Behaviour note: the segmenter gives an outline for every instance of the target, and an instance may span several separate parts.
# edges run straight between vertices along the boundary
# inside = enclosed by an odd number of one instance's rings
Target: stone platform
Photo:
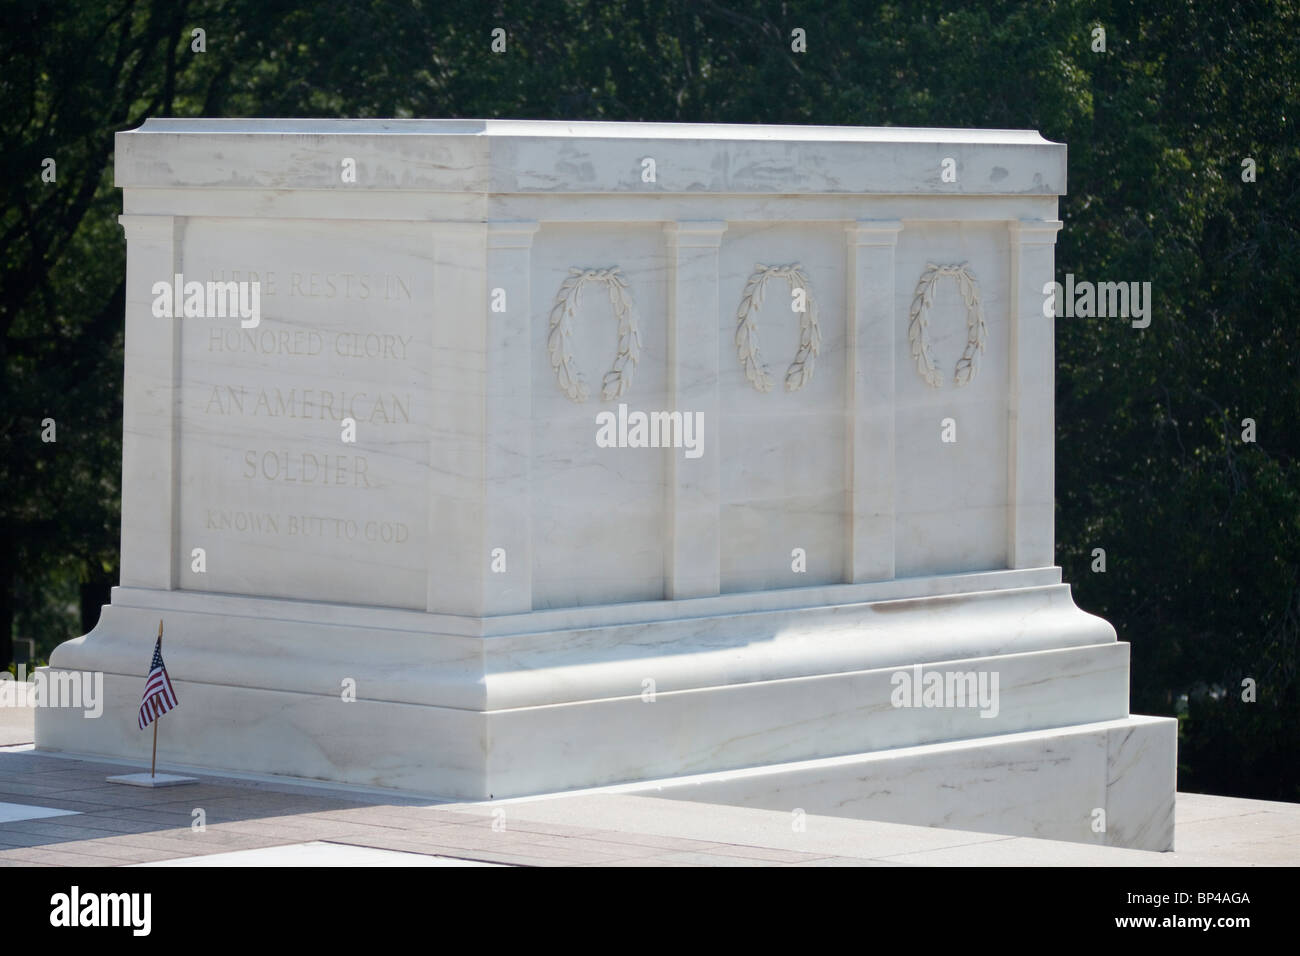
[[[1164,853],[808,814],[796,830],[789,812],[609,792],[484,804],[438,804],[412,796],[268,779],[204,774],[199,785],[180,791],[143,791],[106,785],[103,776],[123,770],[120,764],[41,754],[26,746],[0,748],[0,806],[28,807],[27,815],[0,820],[0,866],[239,865],[395,865],[391,854],[436,865],[463,860],[529,866],[956,866],[1209,867],[1300,865],[1300,805],[1181,793],[1176,797],[1178,848]],[[192,828],[194,807],[206,808],[206,830]],[[33,807],[60,808],[58,817],[35,817]]]
[[[105,668],[105,717],[90,720],[76,709],[39,708],[36,731],[43,749],[147,758],[151,740],[135,726],[137,634],[164,612],[178,635],[167,649],[173,674],[204,672],[204,682],[173,679],[187,705],[166,716],[158,739],[161,759],[203,766],[404,789],[451,799],[484,800],[640,782],[697,799],[1034,836],[1158,849],[1171,847],[1176,727],[1171,720],[1130,717],[1127,706],[1128,650],[1105,621],[1078,611],[1054,568],[672,602],[536,613],[524,619],[554,628],[520,634],[509,617],[487,622],[486,633],[429,635],[416,628],[472,623],[397,611],[366,611],[366,628],[346,619],[349,612],[296,602],[118,589],[95,634],[58,648],[55,671]],[[969,679],[970,700],[921,699],[925,673]],[[310,638],[316,651],[310,661],[293,661],[288,652]],[[905,700],[896,691],[903,682],[919,685]],[[866,599],[811,607],[810,600]],[[214,648],[245,648],[238,660]]]

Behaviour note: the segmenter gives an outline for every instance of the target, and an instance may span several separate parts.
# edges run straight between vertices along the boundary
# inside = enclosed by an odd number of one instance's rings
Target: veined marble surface
[[[482,616],[1052,564],[1051,325],[1041,319],[1041,285],[1051,280],[1056,198],[1065,188],[1064,149],[1031,132],[472,121],[153,120],[117,138],[128,242],[128,367],[124,422],[123,584]],[[159,320],[147,309],[156,281],[181,273],[196,281],[258,281],[265,313],[254,330],[218,318]],[[596,415],[618,405],[637,413],[699,416],[700,454],[685,458],[679,448],[600,447]],[[619,276],[619,305],[594,286],[567,302],[565,282],[579,274]],[[918,280],[935,269],[961,270],[966,286],[942,279],[917,301]],[[796,270],[801,288],[778,281],[750,287],[763,269]],[[765,365],[777,387],[755,390],[749,377]],[[591,383],[581,400],[562,381],[579,375]],[[783,386],[795,360],[802,369],[797,389]],[[344,419],[355,421],[355,441],[342,438]],[[938,377],[916,374],[919,354]]]
[[[660,797],[921,825],[1159,851],[1173,850],[1176,758],[1176,720],[1135,716],[1124,719],[975,740],[945,743],[673,781],[659,781],[639,791]]]

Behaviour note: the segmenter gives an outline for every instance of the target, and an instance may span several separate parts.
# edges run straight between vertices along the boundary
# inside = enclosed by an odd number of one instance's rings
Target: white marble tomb
[[[1109,624],[1076,608],[1053,557],[1053,322],[1044,313],[1067,150],[1033,132],[487,121],[152,120],[116,139],[128,247],[121,579],[94,632],[57,648],[50,669],[105,672],[105,716],[47,708],[36,715],[39,749],[147,759],[151,739],[134,718],[159,617],[180,706],[161,722],[159,763],[288,775],[483,800],[622,784],[670,796],[1164,850],[1172,847],[1176,722],[1128,713],[1128,649]],[[157,282],[258,283],[260,312],[253,318],[156,315]]]

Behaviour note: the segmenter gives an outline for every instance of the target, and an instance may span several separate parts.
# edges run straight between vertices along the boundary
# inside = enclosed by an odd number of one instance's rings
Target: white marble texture
[[[536,609],[663,598],[668,523],[666,513],[669,450],[646,448],[596,448],[596,413],[627,404],[630,410],[668,409],[665,240],[661,226],[646,224],[630,230],[625,226],[547,226],[535,238],[532,271],[531,410],[532,426],[531,495],[533,604]],[[601,382],[618,352],[618,325],[604,289],[585,288],[575,319],[570,351],[591,392],[581,405],[568,398],[557,384],[547,350],[548,320],[558,291],[570,268],[603,269],[616,266],[627,276],[630,295],[640,318],[641,353],[627,394],[613,402],[601,400]]]
[[[638,125],[493,121],[159,121],[120,136],[117,171],[133,235],[130,337],[159,354],[128,377],[124,583],[480,615],[1001,567],[1051,566],[1042,500],[1051,500],[1050,439],[1035,425],[1033,451],[1011,444],[1005,423],[1020,389],[1005,362],[1014,342],[1021,376],[1050,364],[1051,341],[1012,335],[1008,282],[1051,273],[1050,254],[1007,258],[1008,238],[1023,221],[1051,223],[1064,180],[1064,149],[1032,132]],[[704,400],[704,459],[696,469],[667,450],[594,448],[592,412],[547,389],[546,312],[567,270],[619,266],[642,319],[629,406],[646,410]],[[897,309],[844,316],[860,282],[902,304],[927,260],[968,259],[979,276],[990,333],[984,373],[960,399],[915,394],[906,352]],[[183,267],[192,275],[257,274],[267,285],[266,337],[392,336],[403,356],[350,361],[341,356],[215,354],[210,336],[174,321],[161,335],[140,312],[145,281]],[[801,263],[818,306],[822,338],[814,375],[798,392],[754,393],[732,360],[736,300],[754,264]],[[348,385],[401,410],[401,421],[364,422],[362,445],[327,460],[327,423],[231,413],[237,388],[249,403],[307,393],[344,403]],[[606,310],[589,295],[564,350],[592,378],[606,368],[614,329]],[[782,300],[755,310],[764,357],[779,375],[800,340]],[[877,222],[895,224],[888,277],[850,255]],[[669,324],[699,298],[716,303],[720,324],[716,356],[687,334],[707,319],[695,311],[669,336]],[[701,221],[716,235],[704,269],[683,267],[669,237],[696,234]],[[289,487],[294,470],[330,460],[355,487]],[[953,318],[940,301],[932,317],[939,358],[951,361]],[[959,418],[956,445],[937,445],[935,411]],[[887,378],[898,393],[891,415],[871,390]],[[678,391],[681,376],[712,375],[712,389]],[[687,495],[692,468],[709,475],[704,499]],[[214,558],[201,579],[189,566],[196,546]],[[956,160],[957,183],[939,178],[940,159]],[[486,300],[498,288],[514,299],[503,313]],[[1009,472],[1035,499],[1018,505]],[[336,174],[344,161],[356,161],[356,182]],[[485,567],[500,552],[508,570]]]
[[[837,754],[1122,717],[1126,714],[1127,650],[1104,621],[1076,610],[1062,584],[970,594],[704,616],[681,609],[738,602],[739,596],[682,602],[674,619],[601,626],[595,609],[550,613],[566,629],[478,636],[430,633],[418,627],[453,621],[397,611],[367,627],[360,611],[319,617],[319,605],[185,594],[187,610],[169,612],[168,665],[184,706],[169,715],[159,754],[175,762],[408,788],[458,798],[515,795]],[[37,712],[37,738],[46,749],[146,757],[149,741],[135,727],[134,709],[145,664],[137,639],[161,613],[156,594],[119,594],[94,634],[61,647],[55,667],[106,667],[104,717],[93,721],[57,709]],[[997,671],[1000,683],[998,714],[987,719],[970,709],[896,709],[891,704],[891,676],[917,662],[945,671]],[[347,680],[355,682],[355,703],[342,699]],[[310,607],[318,609],[315,620],[290,620]],[[645,700],[646,680],[653,681],[654,702]],[[242,649],[238,657],[220,652],[231,645]]]
[[[1032,131],[681,124],[636,124],[502,120],[213,120],[151,119],[139,130],[118,134],[115,182],[120,188],[333,189],[339,184],[337,156],[355,157],[363,189],[493,194],[635,192],[826,194],[1061,195],[1066,187],[1065,149]],[[655,184],[643,183],[641,159],[653,155],[666,172]],[[953,184],[941,182],[941,160],[950,156],[958,160],[959,180]]]
[[[476,799],[770,765],[1126,720],[1127,651],[1108,624],[1076,608],[1053,560],[1052,328],[1033,292],[1050,279],[1066,149],[1031,132],[473,121],[153,120],[116,138],[128,244],[121,583],[95,631],[55,649],[52,668],[105,672],[106,710],[100,721],[46,709],[35,716],[38,747],[135,758],[146,745],[133,719],[158,617],[181,706],[168,717],[159,756],[180,764],[293,775]],[[1134,845],[1164,841],[1171,729],[1162,723],[1072,765],[1087,789],[1110,794]],[[961,661],[1002,675],[1000,716],[889,707],[890,668]],[[951,382],[966,341],[966,309],[952,280],[941,280],[928,307],[927,338],[944,380],[937,389],[917,375],[908,323],[914,289],[929,264],[964,265],[977,280],[986,344],[969,385]],[[243,331],[237,319],[155,319],[150,287],[182,271],[188,279],[260,279],[261,326]],[[797,265],[817,306],[817,349],[778,277],[749,317],[774,387],[756,392],[736,353],[737,307],[756,267]],[[597,412],[702,412],[702,451],[597,446]],[[571,271],[616,269],[625,299],[591,284],[555,339],[552,310]],[[583,402],[557,381],[556,365],[582,370],[590,393]],[[810,356],[800,388],[784,388],[794,356]],[[340,440],[344,408],[358,420],[355,444]],[[941,443],[941,418],[956,420],[957,443]],[[601,394],[614,362],[624,393]],[[958,182],[939,178],[945,157],[956,159]]]
[[[674,221],[665,225],[668,271],[667,343],[674,360],[668,368],[669,398],[672,408],[690,410],[705,427],[719,421],[719,368],[724,345],[718,338],[710,320],[720,307],[722,292],[719,287],[718,255],[728,225],[723,220]],[[667,537],[664,597],[675,600],[719,594],[721,587],[721,519],[719,505],[722,452],[716,426],[707,446],[695,460],[674,454],[668,454]]]
[[[731,225],[724,239],[719,266],[719,422],[714,434],[720,458],[721,586],[724,591],[746,591],[842,582],[846,547],[844,514],[846,505],[845,328],[844,228],[781,223]],[[771,374],[772,390],[763,394],[748,383],[734,344],[741,295],[757,265],[798,265],[804,270],[820,327],[821,345],[810,381],[794,393],[786,390],[783,380],[800,347],[799,315],[792,311],[791,287],[781,279],[768,280],[762,306],[752,312],[762,360]],[[801,547],[807,555],[807,571],[792,571],[792,549]]]
[[[904,224],[899,219],[859,219],[845,225],[846,277],[846,378],[845,399],[847,500],[845,510],[846,530],[844,580],[858,582],[894,579],[896,568],[895,508],[897,469],[895,433],[896,408],[895,343],[903,334],[893,316],[897,241]]]
[[[1174,771],[1171,742],[1176,739],[1176,720],[1134,716],[1125,719],[981,739],[880,751],[870,754],[650,783],[630,790],[660,797],[828,815],[1158,851],[1174,850]],[[1116,747],[1155,750],[1151,763],[1116,765],[1110,758]],[[1098,809],[1106,810],[1104,831],[1097,829]],[[1147,795],[1129,805],[1125,796]]]
[[[174,675],[173,684],[180,704],[165,716],[158,729],[158,765],[234,770],[481,799],[488,795],[485,762],[486,740],[483,716],[471,710],[367,700],[365,674],[358,679],[358,700],[344,703],[341,693],[326,695],[190,681]],[[37,745],[41,750],[113,756],[147,763],[151,758],[152,733],[140,732],[132,716],[139,706],[142,676],[107,674],[104,679],[105,715],[93,721],[55,709],[38,709],[35,715]]]
[[[997,713],[986,718],[974,707],[895,708],[890,699],[896,667],[777,680],[756,680],[657,693],[652,701],[642,697],[642,675],[654,675],[653,663],[623,668],[625,693],[545,705],[477,710],[395,702],[371,696],[377,683],[361,672],[353,703],[338,694],[174,681],[178,697],[188,706],[169,713],[157,743],[160,762],[339,780],[351,784],[409,789],[446,798],[471,799],[527,795],[689,773],[736,769],[906,746],[1126,717],[1127,645],[1113,644],[929,664],[923,670],[998,673]],[[51,709],[36,712],[37,732],[43,749],[112,754],[148,760],[152,737],[137,731],[130,702],[139,693],[139,677],[109,674],[105,680],[105,717],[94,721]],[[557,668],[555,691],[569,688],[567,675]]]
[[[1106,816],[1108,840],[1112,845],[1161,849],[1172,848],[1174,840],[1175,797],[1171,783],[1177,779],[1177,728],[1175,722],[1154,718],[1135,718],[1129,726],[1111,729],[1107,736],[1107,791]],[[1150,721],[1162,720],[1164,725],[1153,730]]]
[[[908,316],[917,282],[928,264],[968,264],[978,282],[988,332],[985,349],[978,359],[978,372],[971,384],[958,388],[952,379],[967,340],[966,309],[953,278],[940,278],[929,314],[929,337],[942,382],[940,388],[929,387],[916,370],[905,325],[897,326],[894,347],[895,385],[894,452],[895,456],[896,572],[900,577],[929,572],[952,572],[1007,565],[1006,540],[1009,500],[1007,477],[1008,364],[1010,324],[1007,317],[1006,228],[990,225],[903,222],[896,253],[895,316]],[[955,443],[942,442],[942,421],[950,417],[955,424]]]
[[[643,678],[654,677],[658,691],[692,690],[736,683],[806,677],[948,660],[1116,643],[1114,631],[1105,621],[1077,610],[1064,584],[933,596],[891,595],[889,585],[853,586],[859,600],[807,605],[799,592],[772,593],[792,603],[767,610],[740,609],[741,595],[663,603],[657,616],[622,623],[606,620],[612,609],[570,609],[495,620],[490,635],[474,629],[468,620],[396,611],[374,614],[345,606],[185,593],[174,596],[119,589],[94,632],[59,646],[54,666],[144,676],[138,647],[161,615],[167,619],[166,656],[172,676],[201,675],[207,682],[337,696],[344,677],[358,680],[359,696],[395,702],[491,710],[640,695]]]
[[[998,674],[997,711],[986,718],[974,707],[898,708],[890,701],[895,668],[746,683],[656,694],[653,702],[638,695],[562,705],[493,711],[487,715],[493,744],[489,762],[489,785],[497,794],[520,792],[506,781],[529,780],[529,792],[551,792],[586,785],[614,784],[639,779],[770,765],[798,759],[867,752],[939,740],[954,740],[1127,717],[1127,645],[1108,645],[931,664],[921,671]],[[555,742],[551,748],[536,747],[536,734]]]
[[[180,320],[178,583],[180,588],[424,609],[427,603],[429,532],[428,499],[431,340],[426,305],[433,295],[429,230],[410,224],[196,220],[188,222],[180,249],[186,279],[223,281],[260,275],[262,316],[256,329],[219,319]],[[206,549],[206,570],[194,573],[190,553],[195,546]],[[356,443],[341,442],[343,418],[356,420]],[[361,248],[375,269],[360,263]]]

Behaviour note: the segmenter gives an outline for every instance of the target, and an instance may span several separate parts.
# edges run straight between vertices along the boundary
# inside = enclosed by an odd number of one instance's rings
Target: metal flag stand
[[[107,777],[108,782],[124,784],[131,786],[153,788],[198,783],[198,778],[169,774],[157,775],[156,768],[158,725],[163,715],[158,712],[156,702],[150,702],[154,709],[152,754],[149,774],[135,773]],[[163,634],[163,620],[160,618],[158,633],[158,648],[160,653],[161,641]]]

